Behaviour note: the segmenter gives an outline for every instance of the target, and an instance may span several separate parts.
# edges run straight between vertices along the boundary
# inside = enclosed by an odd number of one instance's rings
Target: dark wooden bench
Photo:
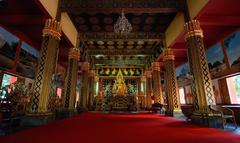
[[[193,105],[189,104],[183,104],[185,105],[181,105],[182,112],[185,116],[186,117],[188,118],[185,120],[188,120],[186,121],[191,120],[191,116],[193,112]]]
[[[154,113],[157,113],[159,111],[161,113],[163,106],[164,105],[159,103],[155,103],[153,104],[152,105],[152,106],[150,110]]]

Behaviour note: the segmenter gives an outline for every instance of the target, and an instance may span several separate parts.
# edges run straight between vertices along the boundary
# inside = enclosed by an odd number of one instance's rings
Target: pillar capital
[[[152,78],[152,71],[151,70],[147,70],[146,72],[145,70],[145,74],[147,78]]]
[[[184,27],[185,33],[185,42],[188,38],[192,37],[197,36],[203,37],[203,32],[200,26],[200,24],[198,20],[192,20],[190,21],[186,23],[185,23]]]
[[[95,78],[95,71],[93,70],[89,70],[89,77],[91,77]]]
[[[163,52],[163,61],[171,60],[175,60],[175,57],[173,52],[172,49],[168,48],[166,48]]]
[[[80,60],[80,50],[78,48],[74,47],[75,48],[70,48],[69,51],[69,59],[74,59],[78,61]]]
[[[97,76],[95,76],[94,79],[97,83],[99,81],[99,77]]]
[[[89,71],[90,64],[88,63],[90,62],[82,62],[82,71]]]
[[[194,97],[194,107],[197,114],[208,113],[206,114],[210,113],[210,111],[208,107],[208,105],[214,105],[215,103],[214,94],[213,94],[211,77],[205,52],[203,37],[203,32],[200,26],[200,25],[199,21],[195,20],[190,20],[192,21],[187,22],[184,27],[185,29],[185,41],[188,52],[188,59],[190,67],[191,74],[193,75],[192,89]]]
[[[49,35],[54,37],[55,38],[59,40],[61,39],[61,29],[60,22],[57,21],[53,19],[48,19],[45,21],[45,25],[43,31],[43,36]]]
[[[152,63],[153,67],[153,70],[160,71],[160,63],[158,62],[154,62]]]
[[[141,79],[141,81],[146,82],[146,76],[142,76]]]
[[[160,69],[160,63],[158,62],[153,62],[153,68],[152,75],[153,85],[153,89],[154,103],[158,103],[163,104],[162,89],[161,84]]]

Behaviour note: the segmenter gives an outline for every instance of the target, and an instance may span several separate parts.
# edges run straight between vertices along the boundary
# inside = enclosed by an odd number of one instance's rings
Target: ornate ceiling
[[[138,65],[146,66],[154,60],[154,57],[158,57],[161,52],[164,45],[165,38],[164,34],[166,29],[179,11],[183,11],[185,3],[185,0],[60,0],[60,8],[62,12],[67,12],[80,34],[79,38],[83,43],[85,48],[84,52],[86,52],[87,57],[90,61],[92,65]],[[118,35],[114,33],[113,27],[115,23],[120,15],[122,10],[124,10],[125,15],[131,24],[133,28],[132,32],[125,36]]]

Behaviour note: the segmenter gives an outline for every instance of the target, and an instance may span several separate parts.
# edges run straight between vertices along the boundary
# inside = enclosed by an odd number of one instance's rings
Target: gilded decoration
[[[158,62],[153,62],[153,70],[160,71],[160,63]]]
[[[83,62],[82,65],[82,70],[85,71],[89,71],[90,64],[87,62]]]
[[[116,78],[113,85],[112,90],[113,95],[124,96],[128,93],[127,87],[125,83],[125,81],[123,77],[122,72],[123,71],[119,70]]]
[[[47,19],[45,23],[45,26],[43,30],[43,36],[50,35],[54,37],[55,37],[60,40],[61,38],[61,28],[60,23],[55,20],[51,19]]]
[[[120,70],[124,73],[121,74],[124,76],[141,76],[142,74],[142,70],[144,69],[140,68],[130,67],[125,68],[123,67],[124,68],[112,67],[101,67],[99,68],[98,68],[97,72],[99,77],[100,76],[117,76],[118,73],[116,72]]]
[[[174,113],[172,112],[180,109],[180,105],[178,89],[176,75],[175,67],[174,62],[174,55],[172,50],[168,48],[166,48],[163,53],[164,57],[163,58],[164,62],[164,66],[166,70],[164,76],[164,81],[167,100],[168,104],[168,108],[167,110],[168,114],[172,115]]]
[[[90,70],[89,73],[89,77],[95,77],[95,71],[94,70]]]
[[[196,111],[204,112],[205,113],[209,112],[208,104],[209,105],[214,105],[215,101],[212,87],[212,83],[210,74],[206,57],[205,52],[205,50],[203,40],[203,34],[200,25],[199,21],[195,20],[191,20],[191,21],[185,24],[185,29],[186,37],[185,35],[186,46],[188,50],[188,56],[191,73],[193,74],[193,79],[192,86],[194,98],[195,98],[194,103],[194,107]]]
[[[145,70],[145,74],[147,78],[152,78],[152,71],[151,70],[147,70],[146,72]]]
[[[80,60],[80,50],[77,48],[70,48],[69,53],[69,59],[74,59],[78,61]]]
[[[175,60],[175,57],[173,52],[170,48],[166,48],[163,53],[163,61],[170,60]]]
[[[185,33],[186,31],[185,38],[185,42],[186,40],[186,39],[190,37],[197,36],[203,37],[203,32],[200,26],[200,25],[199,21],[195,20],[192,20],[188,22],[184,25]]]

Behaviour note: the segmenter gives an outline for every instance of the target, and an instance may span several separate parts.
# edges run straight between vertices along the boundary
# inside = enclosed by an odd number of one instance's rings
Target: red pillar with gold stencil
[[[161,84],[160,69],[160,63],[158,62],[153,62],[152,81],[153,79],[153,89],[154,103],[158,103],[163,104],[164,101],[163,100],[162,88]]]
[[[166,48],[163,53],[163,57],[164,65],[166,71],[165,72],[164,80],[166,97],[167,97],[167,102],[168,106],[166,114],[173,116],[175,112],[176,114],[177,112],[181,113],[180,101],[178,89],[176,74],[175,67],[174,63],[175,57],[172,50],[168,48]]]
[[[200,25],[199,21],[195,20],[190,20],[190,21],[186,23],[184,27],[185,29],[185,39],[186,47],[188,51],[188,59],[192,76],[192,87],[195,100],[194,101],[194,113],[192,117],[193,122],[209,124],[208,122],[203,119],[210,119],[208,118],[210,114],[210,113],[208,105],[215,105],[215,101],[212,87],[212,83],[207,61],[206,58],[204,45],[203,40],[203,32],[200,26]]]
[[[38,61],[37,71],[35,77],[35,81],[33,90],[33,94],[31,98],[31,104],[28,115],[41,114],[45,115],[47,114],[51,114],[48,108],[48,104],[49,102],[52,84],[52,77],[54,73],[55,70],[58,57],[58,53],[59,43],[61,36],[61,28],[60,23],[53,19],[47,19],[45,23],[45,26],[43,30],[43,39],[40,54]]]
[[[80,50],[77,48],[71,48],[69,51],[69,58],[67,74],[65,81],[64,96],[64,107],[65,109],[69,109],[69,111],[74,111],[75,107],[76,95],[77,77],[78,71],[78,63],[80,59]]]

